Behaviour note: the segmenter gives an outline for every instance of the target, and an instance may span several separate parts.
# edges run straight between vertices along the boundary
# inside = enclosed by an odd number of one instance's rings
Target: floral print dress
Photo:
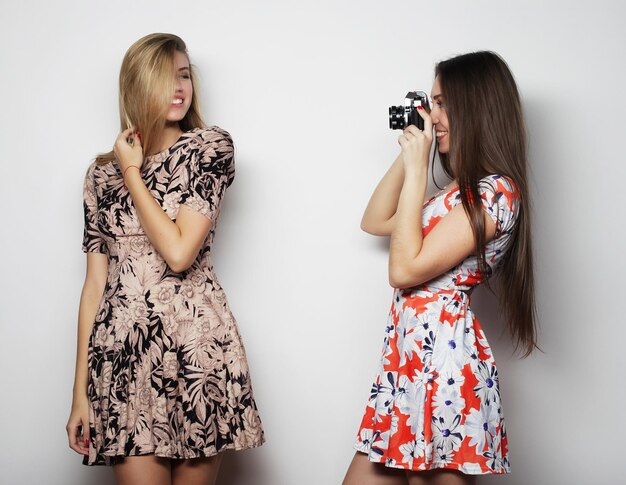
[[[211,456],[226,449],[240,450],[262,445],[264,435],[252,392],[244,347],[224,293],[213,271],[210,250],[222,198],[234,175],[233,146],[229,133],[216,127],[188,131],[169,149],[147,158],[141,173],[146,186],[170,218],[174,221],[182,203],[211,219],[213,225],[192,267],[181,273],[173,272],[145,235],[116,163],[92,164],[87,172],[84,187],[85,225],[83,251],[103,253],[108,256],[108,275],[105,289],[94,323],[88,351],[88,398],[90,406],[89,454],[83,462],[90,465],[112,465],[127,456],[150,454],[179,459]]]
[[[450,468],[469,474],[506,473],[510,472],[507,442],[497,370],[492,352],[479,323],[470,307],[469,291],[488,278],[504,256],[510,244],[519,211],[519,197],[516,186],[508,179],[495,174],[481,179],[479,186],[483,208],[496,224],[496,236],[485,248],[489,275],[479,274],[477,256],[471,256],[446,273],[424,284],[405,290],[395,289],[387,324],[380,366],[360,428],[355,446],[356,450],[367,454],[370,461],[384,464],[389,467],[411,470]],[[428,199],[423,208],[423,236],[427,235],[445,215],[461,202],[458,187]]]

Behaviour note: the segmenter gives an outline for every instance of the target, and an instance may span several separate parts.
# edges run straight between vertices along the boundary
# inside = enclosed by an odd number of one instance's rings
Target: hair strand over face
[[[162,33],[154,33],[141,38],[129,48],[123,59],[119,77],[119,97],[120,131],[132,127],[141,132],[143,149],[146,155],[154,154],[158,149],[158,139],[165,127],[167,115],[175,89],[176,69],[174,62],[175,53],[180,52],[188,56],[185,42],[177,35]],[[193,66],[190,64],[190,73],[193,95],[189,109],[184,118],[178,123],[182,131],[205,126],[200,114]],[[96,162],[102,164],[112,162],[115,158],[113,151],[97,156]]]

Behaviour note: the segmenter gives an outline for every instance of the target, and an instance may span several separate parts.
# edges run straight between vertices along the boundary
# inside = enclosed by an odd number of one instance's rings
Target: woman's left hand
[[[129,128],[119,134],[115,142],[113,149],[121,172],[124,173],[126,169],[133,166],[141,170],[144,158],[143,149],[141,143],[140,134],[136,132],[134,128]]]
[[[410,168],[427,168],[431,148],[433,140],[433,131],[432,122],[429,114],[423,109],[416,110],[424,120],[424,130],[422,131],[414,125],[410,125],[406,127],[403,134],[397,139],[402,149],[402,156],[405,169]]]

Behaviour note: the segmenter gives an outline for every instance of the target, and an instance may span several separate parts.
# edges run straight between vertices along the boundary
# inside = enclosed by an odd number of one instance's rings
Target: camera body
[[[414,125],[419,129],[423,131],[424,127],[424,120],[417,111],[417,106],[421,106],[428,112],[430,112],[430,106],[428,94],[424,91],[416,90],[407,93],[404,106],[393,106],[389,107],[389,125],[390,129],[403,129],[407,126]]]

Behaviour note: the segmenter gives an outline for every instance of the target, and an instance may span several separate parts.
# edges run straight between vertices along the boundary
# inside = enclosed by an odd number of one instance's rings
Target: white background
[[[401,103],[408,89],[430,88],[435,61],[480,48],[496,50],[507,60],[520,85],[529,131],[541,352],[523,361],[514,357],[494,299],[484,291],[472,300],[497,357],[508,426],[513,474],[505,477],[480,479],[478,483],[539,484],[612,484],[623,478],[626,320],[624,316],[624,201],[625,7],[623,2],[381,1],[209,1],[3,2],[0,33],[2,113],[0,199],[2,209],[0,305],[0,482],[8,484],[111,484],[111,469],[85,467],[67,446],[64,428],[70,408],[75,352],[76,315],[83,275],[81,190],[85,169],[97,152],[109,150],[117,133],[117,77],[124,52],[139,36],[158,31],[178,33],[185,41],[199,70],[203,111],[208,122],[229,129],[237,146],[237,176],[225,200],[214,248],[214,261],[246,343],[256,395],[268,442],[260,449],[230,455],[221,474],[220,485],[339,484],[352,456],[352,445],[376,368],[391,296],[386,273],[386,242],[360,232],[359,221],[371,191],[397,153],[396,133],[387,129],[387,106]]]

